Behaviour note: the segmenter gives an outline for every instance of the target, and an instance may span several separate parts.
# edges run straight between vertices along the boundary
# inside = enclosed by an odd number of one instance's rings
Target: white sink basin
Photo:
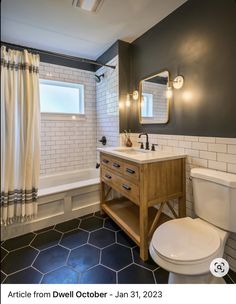
[[[149,153],[153,151],[143,149],[133,148],[120,148],[118,149],[114,149],[114,151],[127,154],[134,154],[145,153]]]

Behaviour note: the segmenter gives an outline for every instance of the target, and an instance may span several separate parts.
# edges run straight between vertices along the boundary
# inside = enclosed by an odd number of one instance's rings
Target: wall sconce
[[[176,76],[172,82],[173,82],[173,87],[176,89],[181,89],[183,87],[184,81],[184,77],[181,75],[177,75],[179,76]]]
[[[139,92],[136,90],[134,92],[133,90],[132,96],[133,100],[138,100],[139,96]]]
[[[174,89],[181,89],[183,87],[184,81],[184,77],[181,75],[179,75],[175,77],[174,80],[169,80],[169,84],[166,91],[166,97],[168,98],[172,98],[173,94],[173,92],[172,87],[173,86]],[[172,86],[171,85],[172,83]]]

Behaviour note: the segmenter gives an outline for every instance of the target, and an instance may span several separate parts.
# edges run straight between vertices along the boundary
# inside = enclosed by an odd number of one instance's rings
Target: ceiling
[[[104,0],[102,5],[97,13],[90,13],[72,6],[72,0],[1,0],[2,11],[1,26],[2,41],[50,51],[92,59],[96,59],[116,41],[119,39],[128,42],[132,42],[154,25],[160,21],[185,2],[187,0]]]

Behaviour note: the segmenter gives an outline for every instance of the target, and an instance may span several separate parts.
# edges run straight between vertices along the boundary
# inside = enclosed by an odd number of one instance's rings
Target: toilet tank
[[[236,175],[224,172],[209,169],[201,168],[195,168],[191,170],[191,174],[193,186],[194,209],[197,216],[218,227],[227,231],[236,232]]]

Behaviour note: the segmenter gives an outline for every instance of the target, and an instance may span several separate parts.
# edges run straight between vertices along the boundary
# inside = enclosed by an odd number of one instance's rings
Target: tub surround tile
[[[40,272],[45,273],[49,272],[58,268],[61,266],[65,265],[66,262],[70,251],[60,246],[56,246],[51,248],[50,248],[40,252],[33,265],[33,267],[40,271]]]
[[[103,284],[126,283],[130,284],[141,283],[145,284],[154,283],[160,284],[168,282],[168,272],[162,269],[151,260],[151,257],[146,263],[139,259],[139,249],[127,235],[109,218],[109,227],[115,227],[115,229],[103,228],[93,231],[86,231],[79,228],[63,233],[59,245],[41,250],[33,249],[30,244],[25,247],[14,250],[9,253],[1,247],[2,251],[5,256],[2,263],[1,282],[18,284],[23,283],[29,284],[33,283],[52,284]],[[225,278],[226,282],[230,284],[234,283],[235,279],[235,274],[231,269],[229,273]],[[101,219],[104,223],[107,216],[99,216],[99,212],[88,216],[83,217],[84,220],[92,217]],[[45,233],[37,233],[38,238],[45,239]],[[103,249],[104,242],[114,242]],[[234,237],[229,244],[233,245]],[[2,247],[5,242],[1,242]]]
[[[153,284],[155,283],[153,273],[150,271],[144,268],[138,266],[134,264],[133,264],[118,272],[118,283],[123,284]]]
[[[38,250],[35,249],[29,246],[23,248],[12,251],[5,257],[1,264],[1,268],[4,273],[9,275],[10,274],[18,271],[24,268],[31,266],[31,265],[38,254]]]
[[[40,272],[35,269],[31,267],[28,268],[23,270],[8,276],[5,281],[5,283],[10,284],[37,284],[41,281],[42,275]]]
[[[98,265],[83,273],[81,277],[80,283],[85,284],[115,284],[116,282],[116,272],[101,265]]]
[[[58,244],[62,236],[62,233],[59,232],[54,230],[50,230],[37,235],[31,244],[33,247],[41,250],[54,246]]]
[[[69,249],[73,249],[87,243],[88,237],[89,237],[89,233],[83,230],[79,229],[76,229],[65,233],[62,238],[59,244]]]
[[[10,251],[14,250],[18,248],[24,247],[30,244],[33,239],[35,238],[35,234],[33,233],[29,233],[18,237],[13,238],[5,241],[2,246],[4,248],[8,251]]]
[[[43,279],[41,283],[44,284],[75,284],[79,283],[79,273],[75,271],[68,267],[64,266],[60,268],[50,272],[44,275]]]
[[[78,228],[79,224],[80,224],[80,220],[78,219],[72,219],[72,220],[64,222],[64,223],[57,224],[55,227],[55,231],[56,230],[60,232],[65,232]]]

